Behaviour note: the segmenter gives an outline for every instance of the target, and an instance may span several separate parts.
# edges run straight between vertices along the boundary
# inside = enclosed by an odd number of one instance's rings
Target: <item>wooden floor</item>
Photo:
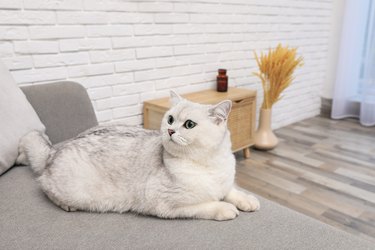
[[[266,198],[339,228],[362,237],[375,241],[375,127],[364,127],[359,125],[357,120],[348,119],[338,121],[320,117],[316,117],[277,130],[276,133],[280,141],[279,145],[273,150],[266,152],[252,149],[250,158],[245,160],[239,152],[237,156],[237,181],[238,185]]]

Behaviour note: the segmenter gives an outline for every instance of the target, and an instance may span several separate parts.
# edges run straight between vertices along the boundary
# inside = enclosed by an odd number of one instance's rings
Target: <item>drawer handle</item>
[[[234,103],[239,104],[250,100],[246,99],[241,99],[243,100],[238,100],[234,101]]]

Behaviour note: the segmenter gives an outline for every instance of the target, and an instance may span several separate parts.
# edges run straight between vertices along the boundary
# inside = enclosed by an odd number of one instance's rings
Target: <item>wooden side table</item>
[[[220,101],[228,99],[232,101],[232,109],[228,119],[228,127],[231,133],[232,148],[233,152],[243,150],[245,159],[250,156],[250,152],[249,147],[254,144],[256,101],[256,91],[242,88],[229,88],[227,92],[218,92],[215,90],[206,90],[198,92],[182,95],[185,98],[191,101],[203,104],[215,104],[220,102]],[[144,110],[144,128],[149,129],[160,129],[161,121],[166,111],[170,108],[169,97],[144,102],[143,112]]]

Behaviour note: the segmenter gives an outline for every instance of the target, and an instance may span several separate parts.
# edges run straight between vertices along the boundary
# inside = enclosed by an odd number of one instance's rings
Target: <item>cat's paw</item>
[[[216,220],[220,221],[227,220],[231,220],[235,218],[239,215],[239,212],[237,208],[233,205],[229,203],[224,202],[220,202],[218,206],[216,207],[215,212],[213,219]]]
[[[29,165],[29,162],[26,153],[26,146],[28,142],[26,136],[24,136],[20,141],[18,147],[18,155],[15,163],[18,165]]]
[[[27,166],[25,165],[30,165],[26,155],[25,151],[21,150],[23,151],[19,150],[19,154],[18,155],[15,163],[17,164],[15,165],[22,165]]]
[[[248,212],[255,211],[260,209],[260,205],[259,201],[255,196],[247,194],[243,194],[243,195],[238,196],[235,202],[236,207],[242,211]]]
[[[66,205],[59,205],[64,211],[69,212],[73,212],[77,211],[77,209]]]

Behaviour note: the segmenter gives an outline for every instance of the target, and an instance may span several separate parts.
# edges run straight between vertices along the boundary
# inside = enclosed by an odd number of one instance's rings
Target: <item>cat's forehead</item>
[[[179,119],[182,120],[190,119],[192,118],[201,116],[206,110],[204,105],[201,105],[196,103],[188,102],[183,102],[185,103],[180,103],[174,107],[171,111],[171,113]]]

